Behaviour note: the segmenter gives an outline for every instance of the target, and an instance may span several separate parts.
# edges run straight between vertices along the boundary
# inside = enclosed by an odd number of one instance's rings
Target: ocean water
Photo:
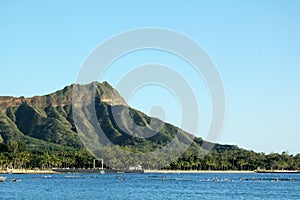
[[[13,175],[15,174],[1,175],[7,177],[6,181],[0,184],[0,199],[20,199],[24,200],[31,199],[130,199],[224,199],[237,200],[244,199],[262,199],[269,200],[274,199],[287,200],[300,199],[300,174],[221,174],[206,173],[202,174],[66,174],[44,175]],[[17,179],[17,182],[12,182],[12,179]]]

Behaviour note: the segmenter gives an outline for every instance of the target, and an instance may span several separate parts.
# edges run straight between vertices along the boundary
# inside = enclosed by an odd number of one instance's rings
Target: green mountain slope
[[[1,121],[1,141],[4,142],[13,138],[18,140],[22,137],[26,136],[48,142],[75,148],[79,148],[83,147],[73,121],[72,106],[72,92],[74,84],[63,89],[48,95],[29,98],[0,97]],[[141,147],[145,151],[149,151],[169,142],[174,138],[178,131],[182,133],[188,140],[191,136],[183,131],[169,124],[165,124],[161,121],[157,119],[149,117],[143,113],[129,107],[119,94],[106,82],[101,83],[95,82],[81,87],[88,88],[94,85],[96,90],[95,99],[95,108],[98,121],[102,129],[105,133],[109,140],[118,145],[123,146],[133,146],[136,148]],[[147,139],[138,136],[143,136],[143,134],[153,135]],[[154,126],[164,124],[159,130],[155,130]],[[112,94],[117,100],[112,102]],[[133,127],[132,121],[137,125]],[[83,95],[83,99],[86,97]],[[129,111],[129,117],[127,112]]]

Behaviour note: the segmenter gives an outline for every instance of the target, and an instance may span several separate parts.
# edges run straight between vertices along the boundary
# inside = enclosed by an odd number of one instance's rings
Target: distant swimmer
[[[16,179],[12,179],[11,182],[21,182],[21,180]]]
[[[126,182],[126,178],[122,178],[121,176],[116,177],[121,181],[124,182]]]
[[[166,177],[164,175],[161,180],[164,181],[165,181]]]

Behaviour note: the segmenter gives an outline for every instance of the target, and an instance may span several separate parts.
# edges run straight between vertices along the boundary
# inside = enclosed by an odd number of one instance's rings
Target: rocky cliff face
[[[25,103],[41,108],[46,108],[50,106],[56,107],[61,106],[72,105],[72,99],[73,95],[78,95],[75,93],[73,93],[75,88],[79,88],[85,90],[93,88],[95,91],[95,96],[100,97],[101,101],[111,105],[127,105],[123,98],[120,95],[108,82],[98,83],[100,82],[94,82],[86,85],[82,85],[74,84],[67,86],[63,89],[48,95],[42,96],[35,96],[30,98],[26,98],[22,96],[20,97],[0,96],[0,109],[5,112],[7,108],[20,106],[21,104]],[[86,96],[81,93],[82,97],[80,99],[86,98]]]

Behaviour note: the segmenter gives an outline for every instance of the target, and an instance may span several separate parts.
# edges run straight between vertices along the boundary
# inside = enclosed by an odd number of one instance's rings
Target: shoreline
[[[261,173],[300,173],[300,171],[298,170],[252,170],[254,171],[248,170],[230,170],[226,171],[218,170],[144,170],[144,173],[155,173],[170,174],[175,173],[173,174],[179,173],[196,173],[200,174],[203,173],[210,174],[208,173],[217,174],[215,173],[224,174],[233,174],[233,173],[238,174],[242,174]]]
[[[187,174],[191,173],[198,174],[204,173],[202,174],[213,173],[229,174],[236,173],[249,173],[247,174],[253,173],[257,173],[254,171],[250,171],[232,170],[228,171],[216,170],[144,170],[144,173],[154,173],[171,174]]]
[[[52,170],[37,170],[21,169],[11,169],[9,170],[0,170],[0,174],[59,174],[59,172],[56,172]]]
[[[134,170],[116,171],[104,169],[105,170],[93,169],[67,169],[69,170],[63,169],[54,169],[40,170],[18,169],[10,169],[8,170],[0,170],[0,174],[63,174],[70,173],[89,174],[99,173],[103,171],[107,173],[140,173],[151,174],[149,173],[158,174],[243,174],[264,173],[300,173],[300,171],[294,170],[256,170],[252,171],[246,170],[230,170],[226,171],[218,170]]]

